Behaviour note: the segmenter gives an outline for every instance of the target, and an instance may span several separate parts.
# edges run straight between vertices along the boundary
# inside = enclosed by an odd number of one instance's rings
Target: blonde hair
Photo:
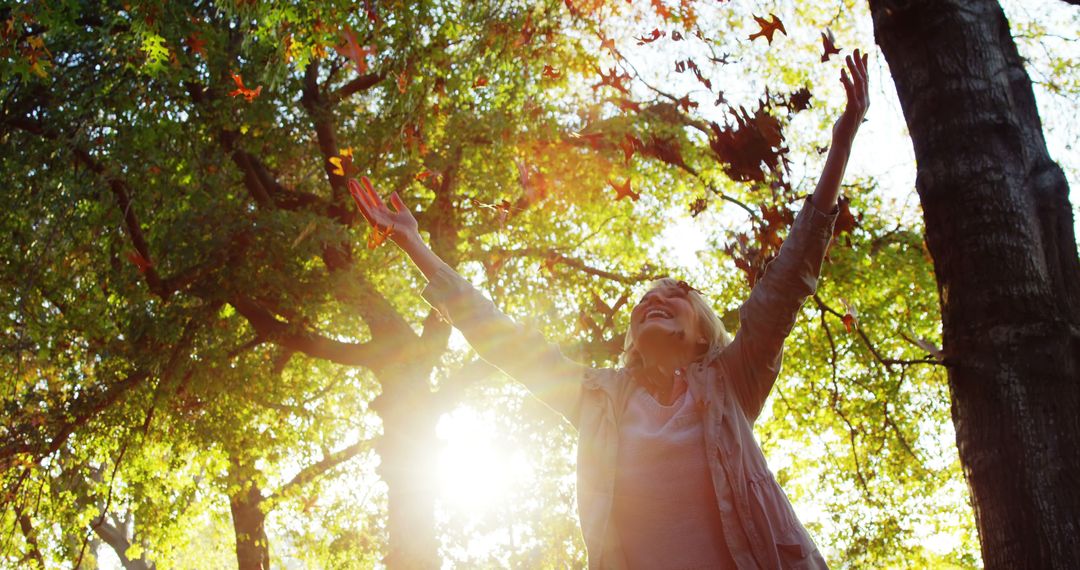
[[[707,348],[702,352],[702,356],[714,357],[732,341],[722,321],[702,294],[685,283],[669,277],[665,277],[653,281],[650,285],[650,291],[664,287],[673,287],[685,290],[692,309],[698,320],[701,331],[707,342]],[[625,336],[623,352],[620,358],[620,362],[624,367],[633,369],[641,366],[641,357],[634,345],[634,338],[629,327]]]

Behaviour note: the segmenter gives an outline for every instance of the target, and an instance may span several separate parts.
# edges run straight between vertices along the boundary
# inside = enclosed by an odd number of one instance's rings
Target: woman
[[[389,210],[364,178],[364,186],[350,180],[350,188],[365,218],[381,233],[392,227],[392,237],[430,281],[421,295],[461,330],[478,354],[526,385],[538,397],[567,418],[579,431],[578,474],[578,510],[591,568],[826,568],[825,562],[769,470],[751,429],[780,370],[782,345],[805,298],[813,293],[835,218],[839,188],[854,137],[868,107],[866,56],[854,51],[840,77],[847,95],[847,106],[833,128],[833,143],[816,190],[800,211],[783,246],[740,309],[740,328],[730,343],[721,322],[696,289],[671,279],[660,279],[632,310],[622,369],[594,369],[570,361],[536,332],[515,324],[423,244],[415,220],[396,192]]]

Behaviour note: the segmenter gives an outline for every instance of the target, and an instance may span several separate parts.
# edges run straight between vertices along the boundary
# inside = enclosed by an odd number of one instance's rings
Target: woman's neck
[[[668,358],[651,358],[642,354],[642,366],[640,370],[642,375],[642,384],[649,393],[662,405],[671,405],[674,396],[675,375],[681,373],[691,361],[690,357],[675,355]]]

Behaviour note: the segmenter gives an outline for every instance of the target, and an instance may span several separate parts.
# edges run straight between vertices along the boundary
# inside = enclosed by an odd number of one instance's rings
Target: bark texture
[[[230,497],[230,504],[236,541],[236,550],[239,570],[269,570],[270,564],[269,544],[265,530],[265,521],[266,515],[260,507],[263,499],[260,489],[253,481],[248,481],[236,494]]]
[[[889,63],[913,143],[918,167],[917,188],[924,211],[928,247],[933,258],[942,311],[944,343],[958,448],[971,491],[986,568],[1075,568],[1080,555],[1080,487],[1076,483],[1080,465],[1080,271],[1066,179],[1047,151],[1031,85],[1000,6],[993,0],[869,0],[877,41]]]

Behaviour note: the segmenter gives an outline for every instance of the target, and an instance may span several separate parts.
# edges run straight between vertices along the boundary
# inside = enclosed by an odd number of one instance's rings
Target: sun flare
[[[523,449],[513,449],[505,440],[500,442],[498,429],[489,414],[484,414],[470,408],[460,408],[441,417],[437,427],[438,437],[445,442],[439,458],[437,477],[440,497],[448,507],[471,514],[483,514],[509,499],[512,490],[532,478],[532,468]]]

